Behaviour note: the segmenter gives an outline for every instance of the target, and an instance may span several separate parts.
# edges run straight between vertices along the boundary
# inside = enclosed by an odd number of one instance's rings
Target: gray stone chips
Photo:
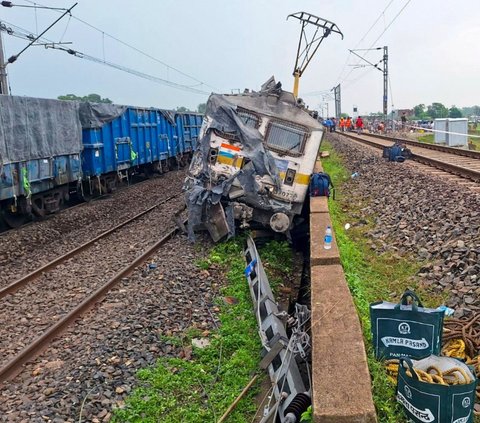
[[[368,232],[369,244],[377,253],[388,252],[401,256],[410,255],[419,261],[425,263],[418,275],[423,283],[437,292],[449,291],[447,305],[456,309],[455,316],[459,317],[472,310],[480,310],[480,287],[478,283],[480,271],[480,195],[458,183],[458,178],[439,178],[425,172],[420,172],[419,168],[403,164],[387,162],[372,149],[355,145],[334,134],[331,139],[335,149],[344,157],[346,166],[350,172],[359,172],[361,176],[347,182],[348,188],[344,190],[351,197],[348,201],[354,208],[359,210],[356,222],[349,222],[353,225],[364,223],[367,218],[374,218],[374,228]]]

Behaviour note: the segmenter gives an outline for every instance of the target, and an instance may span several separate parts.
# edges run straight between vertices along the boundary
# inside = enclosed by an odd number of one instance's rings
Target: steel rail
[[[172,199],[177,197],[182,194],[177,194],[169,197],[157,204],[124,221],[112,228],[102,233],[96,237],[86,242],[64,254],[58,257],[46,264],[36,269],[23,277],[0,289],[0,299],[4,298],[5,296],[14,292],[38,277],[43,273],[56,267],[67,260],[85,250],[101,239],[107,236],[137,219],[141,217]]]
[[[456,175],[473,181],[480,184],[480,171],[471,169],[451,163],[447,163],[441,160],[418,154],[412,152],[412,159],[419,162]],[[383,148],[386,146],[364,138],[347,133],[340,134],[357,141],[378,148]],[[420,145],[414,144],[417,148],[424,148],[424,144],[420,142]],[[371,134],[366,134],[366,136],[371,136]],[[387,138],[392,141],[395,139]]]
[[[23,365],[33,359],[47,348],[51,341],[60,335],[67,327],[73,323],[84,313],[91,308],[98,302],[123,278],[127,276],[139,265],[146,260],[179,231],[178,226],[165,235],[151,247],[139,256],[132,262],[123,268],[107,282],[95,291],[80,304],[72,310],[13,358],[0,368],[0,383],[4,382],[20,373]]]
[[[466,150],[458,148],[440,145],[425,143],[420,142],[409,139],[389,136],[385,135],[377,134],[370,134],[370,133],[366,135],[378,138],[387,140],[392,142],[399,141],[406,144],[419,147],[451,154],[480,159],[480,151],[470,150]]]

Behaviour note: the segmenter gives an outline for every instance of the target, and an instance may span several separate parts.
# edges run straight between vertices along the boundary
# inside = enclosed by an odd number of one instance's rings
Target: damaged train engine
[[[281,90],[281,83],[276,83],[272,77],[259,91],[228,95],[212,94],[209,99],[198,146],[191,162],[184,186],[188,211],[190,239],[194,239],[194,230],[207,229],[215,242],[235,234],[235,221],[239,222],[241,229],[256,224],[271,228],[275,232],[286,233],[296,224],[295,218],[301,214],[311,176],[323,134],[322,127],[316,119],[312,118],[291,93]]]

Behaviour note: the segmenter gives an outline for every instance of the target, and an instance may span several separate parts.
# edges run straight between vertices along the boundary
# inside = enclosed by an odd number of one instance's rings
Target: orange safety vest
[[[349,128],[350,128],[352,124],[351,119],[347,119],[346,122],[346,127]]]
[[[339,124],[340,127],[344,127],[345,126],[345,122],[344,118],[341,118]]]

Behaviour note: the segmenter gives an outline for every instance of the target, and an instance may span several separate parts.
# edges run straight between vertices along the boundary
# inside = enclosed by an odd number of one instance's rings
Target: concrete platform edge
[[[312,398],[314,422],[329,423],[377,423],[377,418],[373,400],[371,383],[361,326],[357,312],[345,278],[335,237],[330,250],[323,249],[323,240],[326,226],[331,224],[327,201],[312,197],[310,201],[310,241],[311,275],[312,337],[313,350],[312,355],[313,378]],[[315,171],[322,171],[321,163],[317,161]]]

